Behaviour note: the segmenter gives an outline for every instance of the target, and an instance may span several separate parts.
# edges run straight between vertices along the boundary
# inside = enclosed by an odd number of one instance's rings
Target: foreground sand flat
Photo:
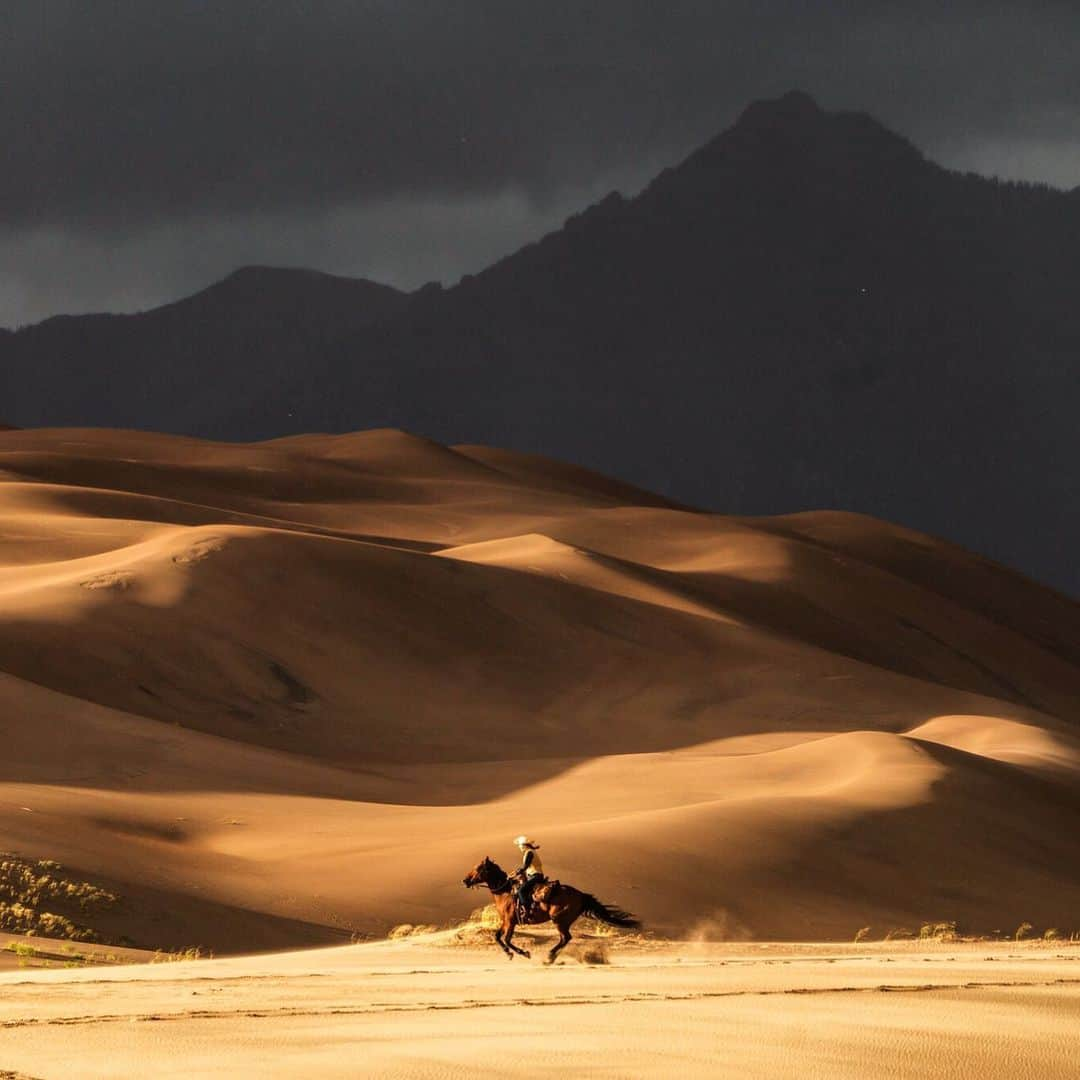
[[[496,1070],[500,1076],[532,1076],[552,1070],[575,1076],[917,1077],[1063,1077],[1075,1075],[1076,1025],[1080,1017],[1080,950],[1074,946],[977,945],[879,946],[671,944],[644,949],[613,944],[607,965],[581,963],[581,952],[548,969],[535,960],[507,962],[489,948],[448,946],[433,938],[243,958],[110,968],[5,973],[0,979],[0,1061],[4,1067],[32,1077],[379,1076],[438,1077]]]

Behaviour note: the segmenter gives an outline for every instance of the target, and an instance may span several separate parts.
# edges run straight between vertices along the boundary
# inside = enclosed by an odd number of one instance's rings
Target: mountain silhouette
[[[336,343],[403,306],[406,295],[388,286],[311,271],[253,266],[242,268],[194,296],[136,315],[57,316],[0,340],[0,358],[4,359],[6,417],[23,419],[23,425],[113,426],[186,432],[215,430],[225,438],[225,418],[253,396],[285,390],[308,363]]]
[[[862,511],[947,537],[1076,594],[1080,575],[1071,552],[1080,536],[1080,503],[1072,496],[1080,434],[1075,418],[1080,337],[1080,190],[1067,192],[946,171],[868,115],[826,112],[804,93],[749,105],[734,125],[628,199],[614,192],[551,234],[448,289],[432,285],[408,295],[374,284],[300,271],[248,269],[186,300],[136,316],[61,317],[0,337],[3,413],[12,424],[138,427],[243,441],[311,430],[404,427],[446,442],[488,443],[572,460],[693,505],[745,515],[830,507]]]

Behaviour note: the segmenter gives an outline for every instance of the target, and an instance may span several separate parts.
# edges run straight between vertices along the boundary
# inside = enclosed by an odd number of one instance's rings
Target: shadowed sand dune
[[[513,862],[512,835],[539,833],[550,871],[639,913],[653,928],[733,937],[834,938],[952,919],[973,930],[1080,926],[1080,607],[988,561],[926,536],[857,515],[824,512],[750,520],[697,513],[573,466],[481,447],[447,447],[396,431],[302,436],[243,446],[124,431],[33,430],[0,432],[0,833],[3,850],[60,861],[123,898],[96,928],[146,946],[197,944],[232,951],[382,932],[395,922],[440,923],[480,903],[457,883],[483,854]]]

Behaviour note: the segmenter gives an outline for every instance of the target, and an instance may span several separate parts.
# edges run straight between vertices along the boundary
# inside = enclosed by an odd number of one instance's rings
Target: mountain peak
[[[842,185],[868,192],[885,176],[909,175],[929,163],[910,142],[865,113],[824,110],[809,94],[795,90],[776,98],[755,101],[745,108],[733,126],[709,141],[678,165],[663,172],[646,191],[653,196],[703,204],[713,204],[727,185],[740,182],[755,189],[777,189],[795,183],[830,190]],[[871,174],[879,179],[868,181]]]
[[[736,128],[771,128],[794,125],[801,126],[819,122],[828,115],[808,93],[798,90],[792,90],[776,98],[759,100],[748,105],[740,115],[736,123]]]
[[[293,277],[298,276],[327,278],[340,276],[309,268],[303,267],[280,266],[265,264],[246,264],[235,269],[222,280],[239,279],[248,279],[274,277]]]
[[[284,285],[293,286],[298,283],[315,282],[348,282],[353,283],[362,279],[347,278],[308,268],[274,266],[258,264],[250,264],[235,269],[215,284],[221,286],[263,287]]]
[[[346,300],[378,305],[379,310],[404,301],[405,294],[392,287],[360,278],[345,277],[305,268],[248,265],[236,269],[223,278],[192,295],[157,310],[168,310],[195,304],[264,306],[268,303],[293,307],[314,303],[336,307]]]

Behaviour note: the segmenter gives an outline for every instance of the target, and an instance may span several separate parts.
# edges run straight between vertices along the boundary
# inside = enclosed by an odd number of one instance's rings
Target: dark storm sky
[[[944,164],[1071,187],[1080,184],[1080,5],[1069,3],[720,2],[401,0],[1,0],[0,5],[0,326],[29,322],[58,311],[132,310],[183,295],[247,262],[303,265],[412,287],[434,277],[449,282],[530,240],[614,186],[628,193],[729,123],[747,101],[798,87],[813,93],[825,107],[869,110]]]

